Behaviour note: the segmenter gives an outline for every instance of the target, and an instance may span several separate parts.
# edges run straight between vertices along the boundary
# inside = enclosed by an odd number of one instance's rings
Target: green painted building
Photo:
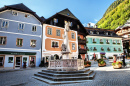
[[[88,34],[91,34],[86,36],[87,40],[86,42],[87,44],[87,54],[90,60],[91,59],[92,59],[94,55],[95,54],[98,59],[102,57],[107,57],[105,58],[112,57],[114,55],[120,56],[123,51],[122,38],[116,35],[114,31],[112,30],[100,29],[98,28],[86,27],[86,30],[90,33]]]

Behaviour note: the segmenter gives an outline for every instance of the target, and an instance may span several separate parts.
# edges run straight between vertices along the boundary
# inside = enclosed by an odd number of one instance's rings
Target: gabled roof
[[[10,5],[5,6],[7,5],[3,6],[5,7],[0,8],[0,12],[2,12],[2,11],[10,9],[24,12],[30,13],[36,17],[39,21],[43,22],[43,20],[33,11],[26,6],[22,3],[18,4]]]
[[[26,6],[22,3],[18,4],[10,5],[6,6],[6,7],[18,10],[21,10],[34,13],[34,11],[33,11]]]
[[[73,12],[69,12],[71,11],[67,8],[68,9],[65,9],[57,13],[58,14],[59,14],[69,17],[79,20],[71,13]]]

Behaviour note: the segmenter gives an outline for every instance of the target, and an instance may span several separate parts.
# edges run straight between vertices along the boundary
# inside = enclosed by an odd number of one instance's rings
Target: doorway
[[[15,69],[20,69],[21,65],[21,57],[16,57],[15,60]]]
[[[2,56],[0,56],[0,67],[3,67],[4,65],[4,57]]]

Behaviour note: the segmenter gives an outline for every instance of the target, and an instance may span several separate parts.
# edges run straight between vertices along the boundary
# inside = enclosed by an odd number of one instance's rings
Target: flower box
[[[91,65],[87,64],[83,66],[86,68],[87,67],[91,67]]]
[[[95,41],[92,43],[97,43]]]
[[[102,67],[106,66],[106,63],[100,64],[99,62],[98,65],[100,67]]]
[[[117,61],[117,62],[112,63],[114,69],[120,69],[122,66],[122,62],[121,61]]]
[[[120,45],[120,43],[116,43],[119,45]]]
[[[102,42],[100,42],[100,44],[105,44]]]

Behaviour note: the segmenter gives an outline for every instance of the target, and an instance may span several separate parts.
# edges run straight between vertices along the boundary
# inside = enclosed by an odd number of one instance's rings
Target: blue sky
[[[0,7],[3,7],[5,5],[10,5],[15,4],[22,3],[24,4],[37,13],[40,17],[42,16],[46,18],[48,18],[58,12],[64,9],[68,8],[81,22],[85,27],[88,24],[86,23],[90,23],[94,24],[95,23],[102,18],[103,15],[107,9],[115,0],[0,0]]]

